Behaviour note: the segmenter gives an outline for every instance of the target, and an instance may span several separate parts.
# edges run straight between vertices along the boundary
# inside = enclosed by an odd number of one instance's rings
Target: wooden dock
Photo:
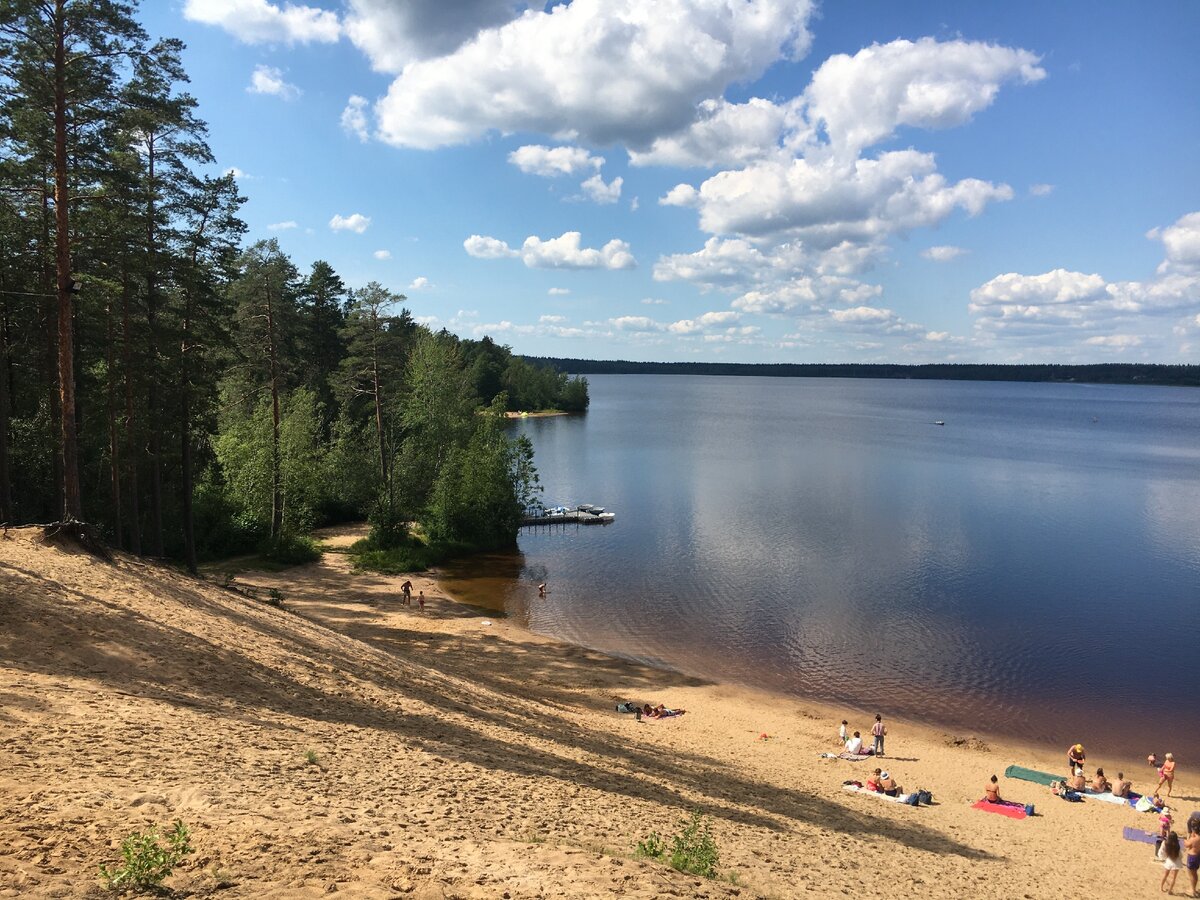
[[[606,511],[598,513],[585,509],[568,509],[559,508],[550,510],[531,511],[524,516],[521,522],[521,527],[537,526],[570,525],[607,525],[615,521],[615,514]]]

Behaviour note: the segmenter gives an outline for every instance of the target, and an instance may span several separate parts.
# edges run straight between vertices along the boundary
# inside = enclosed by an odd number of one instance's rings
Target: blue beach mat
[[[1123,836],[1126,840],[1150,844],[1154,844],[1158,838],[1157,834],[1126,826],[1123,830]]]

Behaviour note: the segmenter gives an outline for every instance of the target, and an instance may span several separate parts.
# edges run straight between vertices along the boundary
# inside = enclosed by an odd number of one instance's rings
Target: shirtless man
[[[1094,793],[1104,793],[1110,791],[1112,786],[1105,776],[1102,768],[1098,768],[1091,785],[1091,791]]]
[[[411,597],[413,585],[408,579],[401,585],[401,589],[403,596],[403,603],[406,605],[411,605]]]
[[[1068,783],[1068,787],[1072,790],[1081,793],[1086,792],[1086,780],[1081,767],[1077,767],[1074,775]]]
[[[1117,779],[1115,783],[1111,786],[1111,791],[1114,796],[1128,798],[1131,788],[1131,782],[1124,778],[1123,772],[1118,772]]]
[[[1190,829],[1184,845],[1185,855],[1185,863],[1191,887],[1191,893],[1192,897],[1197,897],[1197,883],[1200,872],[1200,822],[1197,826]]]
[[[999,793],[997,776],[993,774],[988,782],[985,786],[985,800],[990,803],[1001,803],[1001,798]]]

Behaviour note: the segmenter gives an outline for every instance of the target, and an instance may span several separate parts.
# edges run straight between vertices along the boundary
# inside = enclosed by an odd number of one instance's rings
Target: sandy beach
[[[37,530],[23,528],[0,542],[0,897],[104,897],[97,866],[117,862],[120,839],[133,830],[181,819],[191,828],[196,852],[166,883],[180,896],[294,898],[322,896],[451,898],[658,897],[836,897],[1123,898],[1157,895],[1161,870],[1149,845],[1122,839],[1124,826],[1155,830],[1158,817],[1094,800],[1067,804],[1041,786],[1002,777],[1010,763],[1060,773],[1066,748],[1026,746],[889,719],[887,768],[904,787],[931,790],[934,806],[914,808],[842,791],[844,779],[865,779],[876,763],[828,759],[842,717],[866,735],[871,717],[639,666],[530,633],[513,622],[453,601],[431,575],[412,576],[427,602],[425,611],[399,603],[401,578],[353,574],[343,554],[278,573],[242,572],[235,583],[283,592],[281,608],[166,567],[119,555],[111,565],[77,550],[41,544]],[[634,856],[635,844],[653,831],[670,836],[692,808],[709,816],[720,852],[719,879],[704,880]],[[1020,821],[971,809],[994,772],[1005,798],[1036,804],[1038,815]],[[1174,789],[1177,829],[1200,804],[1200,784],[1186,748],[1173,749],[1181,769]],[[1088,766],[1125,771],[1142,791],[1157,781],[1144,760],[1106,758],[1102,747],[1088,746]],[[613,710],[624,699],[686,708],[686,716],[643,723]],[[349,528],[325,537],[335,547],[355,539]],[[1184,872],[1174,894],[1188,894]]]

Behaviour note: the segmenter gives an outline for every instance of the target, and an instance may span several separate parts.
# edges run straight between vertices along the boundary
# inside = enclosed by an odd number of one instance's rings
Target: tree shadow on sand
[[[257,709],[329,724],[375,730],[445,758],[519,776],[539,776],[685,811],[693,807],[736,824],[786,832],[790,820],[937,853],[976,859],[996,858],[915,822],[897,822],[858,813],[827,796],[745,779],[716,759],[699,754],[660,751],[604,729],[587,727],[574,716],[580,697],[569,692],[607,685],[625,690],[699,683],[695,680],[625,663],[579,648],[542,641],[473,635],[468,649],[461,638],[445,634],[409,633],[352,614],[335,630],[196,581],[166,568],[118,563],[113,580],[142,581],[141,590],[165,598],[161,611],[138,611],[5,564],[10,602],[0,603],[0,654],[11,668],[53,676],[76,676],[174,705],[205,709],[242,721],[261,722]],[[172,625],[171,600],[215,617],[207,636]],[[250,655],[252,633],[275,643],[287,656],[289,669],[266,665]],[[529,681],[561,686],[530,697]],[[480,725],[490,725],[498,734],[480,731]],[[320,619],[316,606],[304,610]]]

